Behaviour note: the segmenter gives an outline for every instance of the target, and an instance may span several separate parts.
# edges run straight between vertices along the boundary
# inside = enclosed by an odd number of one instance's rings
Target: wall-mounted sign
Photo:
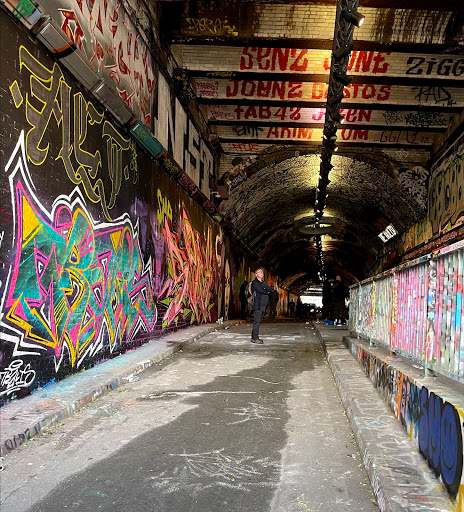
[[[385,243],[390,240],[398,234],[397,230],[396,230],[392,224],[389,224],[386,229],[378,235],[381,240]]]

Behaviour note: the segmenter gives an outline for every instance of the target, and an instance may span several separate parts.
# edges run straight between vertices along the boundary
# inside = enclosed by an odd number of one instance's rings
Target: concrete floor
[[[250,340],[251,323],[213,332],[141,374],[137,380],[116,389],[69,418],[11,452],[6,459],[8,469],[1,473],[1,511],[16,512],[108,511],[127,512],[213,512],[226,510],[233,512],[361,512],[378,510],[334,381],[315,330],[310,324],[292,322],[263,323],[261,333],[265,345],[251,345]]]

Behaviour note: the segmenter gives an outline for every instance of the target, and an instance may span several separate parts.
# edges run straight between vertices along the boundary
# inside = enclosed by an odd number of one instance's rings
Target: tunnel
[[[295,325],[295,337],[318,335],[336,382],[343,386],[343,365],[353,360],[367,377],[365,386],[376,388],[457,511],[464,510],[463,438],[464,324],[462,319],[464,274],[464,6],[459,0],[191,0],[3,0],[0,7],[1,43],[0,310],[0,410],[10,422],[12,406],[20,415],[22,403],[91,371],[97,374],[152,347],[180,346],[195,329],[219,329],[226,336],[239,336],[247,324],[247,344],[258,341],[257,304],[251,290],[260,270],[274,310],[262,326],[265,345]],[[2,457],[41,431],[49,420],[36,419],[34,424],[1,439]],[[349,417],[356,418],[354,403],[340,387],[340,394]],[[93,395],[82,387],[81,398],[67,408],[66,416]],[[381,510],[391,507],[370,477]],[[303,497],[292,506],[304,509]],[[117,384],[104,384],[105,394]]]

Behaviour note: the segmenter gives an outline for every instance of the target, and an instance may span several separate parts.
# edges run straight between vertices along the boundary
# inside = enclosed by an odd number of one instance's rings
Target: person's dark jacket
[[[251,288],[253,296],[252,309],[253,311],[261,309],[261,303],[267,302],[265,313],[265,315],[269,314],[269,295],[272,290],[271,286],[268,286],[264,281],[260,281],[256,278],[252,281]]]
[[[343,283],[340,281],[336,281],[334,282],[333,295],[334,301],[335,303],[345,301],[345,300],[349,295],[349,290],[347,286]]]
[[[279,301],[279,296],[278,291],[274,288],[271,292],[269,296],[269,300],[270,304],[277,304]]]
[[[242,302],[247,302],[247,300],[246,291],[248,287],[248,284],[245,280],[240,287],[239,296],[239,300]]]

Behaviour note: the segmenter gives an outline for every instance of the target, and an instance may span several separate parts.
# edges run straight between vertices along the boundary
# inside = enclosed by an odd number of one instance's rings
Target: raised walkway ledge
[[[44,388],[40,388],[29,396],[9,402],[0,409],[0,456],[4,455],[40,433],[46,428],[56,424],[73,414],[86,405],[121,385],[134,379],[140,373],[215,329],[224,329],[242,322],[239,320],[230,320],[221,324],[213,323],[183,328],[152,340],[140,347],[81,372],[67,377]]]
[[[351,337],[347,329],[319,324],[315,324],[358,445],[362,459],[374,490],[381,511],[406,511],[423,512],[448,511],[463,512],[462,457],[462,425],[464,405],[464,385],[442,376],[424,376],[424,370],[416,363],[390,353],[387,349],[379,346],[370,346],[369,342]]]

